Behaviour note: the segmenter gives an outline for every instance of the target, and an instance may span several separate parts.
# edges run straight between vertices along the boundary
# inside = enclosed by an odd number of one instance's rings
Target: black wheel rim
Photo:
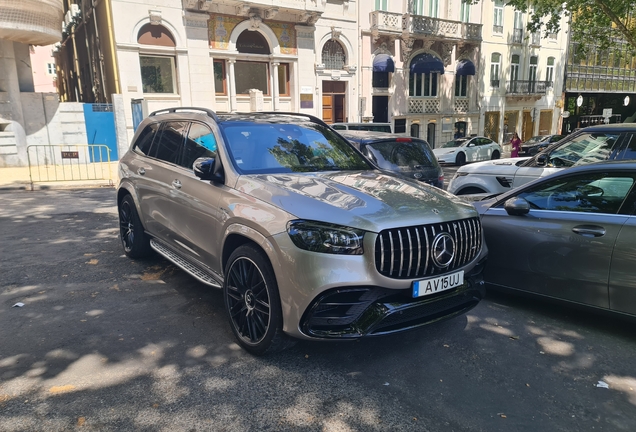
[[[242,256],[233,262],[227,274],[227,282],[226,299],[231,322],[241,339],[249,344],[258,344],[266,336],[270,323],[270,300],[265,281],[261,272],[254,262]]]
[[[130,251],[133,247],[135,235],[132,214],[132,209],[130,205],[126,200],[120,206],[119,212],[120,226],[120,233],[122,242],[124,247],[126,251]]]

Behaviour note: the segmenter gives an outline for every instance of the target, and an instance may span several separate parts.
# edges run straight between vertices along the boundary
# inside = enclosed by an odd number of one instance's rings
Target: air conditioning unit
[[[70,10],[68,10],[65,15],[64,20],[65,26],[68,26],[72,21],[72,15]]]
[[[72,17],[76,17],[80,13],[80,9],[78,4],[72,4],[69,11],[71,12]]]

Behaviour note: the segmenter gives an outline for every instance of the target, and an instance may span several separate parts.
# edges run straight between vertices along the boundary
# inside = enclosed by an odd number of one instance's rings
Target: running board
[[[186,259],[171,249],[165,246],[155,239],[151,239],[150,242],[151,247],[158,253],[201,282],[207,285],[217,288],[221,288],[221,283],[207,271]]]

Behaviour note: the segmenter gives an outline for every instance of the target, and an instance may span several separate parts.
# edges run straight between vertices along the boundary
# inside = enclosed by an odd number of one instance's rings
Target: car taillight
[[[396,142],[412,142],[412,139],[408,137],[399,137],[401,138],[396,138]]]

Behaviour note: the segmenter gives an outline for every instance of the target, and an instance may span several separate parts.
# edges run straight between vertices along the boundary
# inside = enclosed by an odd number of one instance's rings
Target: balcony
[[[440,99],[436,97],[408,97],[409,105],[408,110],[409,114],[418,114],[422,113],[429,114],[438,114],[440,111]]]
[[[370,13],[371,28],[372,32],[391,33],[398,35],[402,33],[402,14],[382,11],[375,11]]]
[[[503,26],[501,25],[493,25],[493,33],[498,34],[503,34]]]
[[[532,46],[536,46],[536,47],[540,46],[541,42],[541,38],[540,33],[536,32],[535,32],[531,34],[530,45]]]
[[[520,80],[506,81],[506,95],[515,96],[545,96],[547,88],[552,88],[552,81],[540,81]]]
[[[482,41],[482,25],[457,21],[446,20],[417,15],[393,13],[382,11],[374,11],[370,13],[371,28],[372,34],[376,37],[381,34],[385,34],[397,36],[405,33],[411,36],[430,36],[443,39]]]
[[[519,29],[515,28],[514,30],[513,28],[512,38],[511,42],[515,44],[521,44],[523,41],[523,29]]]

